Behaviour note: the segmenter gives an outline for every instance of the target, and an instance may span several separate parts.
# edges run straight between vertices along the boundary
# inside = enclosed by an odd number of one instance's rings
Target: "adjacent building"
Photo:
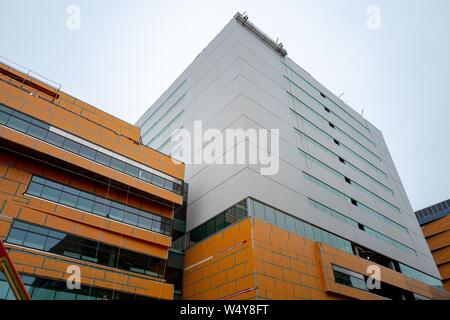
[[[432,254],[441,275],[444,287],[450,292],[450,200],[446,200],[418,211],[415,213]]]
[[[271,39],[241,14],[237,14],[137,122],[144,144],[165,154],[181,155],[179,143],[170,139],[175,129],[185,129],[195,141],[189,154],[192,159],[202,159],[202,154],[212,142],[224,136],[228,129],[243,130],[247,134],[242,138],[224,142],[223,152],[213,155],[214,161],[186,162],[185,180],[189,185],[186,214],[185,234],[174,241],[174,247],[184,251],[183,299],[448,299],[449,295],[442,288],[440,276],[381,133],[377,128],[343,102],[287,56],[287,51],[281,44]],[[250,150],[256,148],[259,154],[274,156],[278,162],[276,174],[261,174],[267,163],[250,161]],[[278,144],[259,139],[255,145],[251,132],[255,129],[271,132],[279,130]],[[372,264],[381,269],[381,290],[370,289],[366,284]],[[226,163],[225,159],[236,159],[237,154],[246,156],[247,162]],[[216,134],[202,139],[202,133],[211,128]]]
[[[184,165],[161,153],[144,146],[140,141],[139,129],[61,91],[59,87],[27,71],[1,63],[0,68],[0,238],[32,299],[57,300],[114,299],[174,299],[174,286],[167,272],[170,268],[169,249],[172,244],[172,227],[174,215],[183,204],[183,187]],[[13,299],[13,293],[0,273],[0,299]],[[77,274],[81,285],[77,289]],[[68,288],[67,279],[74,286]]]

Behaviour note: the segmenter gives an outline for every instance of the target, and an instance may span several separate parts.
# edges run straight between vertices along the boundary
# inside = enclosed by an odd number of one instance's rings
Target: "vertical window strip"
[[[154,142],[172,126],[184,113],[184,109],[183,109],[160,131],[151,139],[147,145],[151,147],[154,147]]]
[[[324,124],[328,124],[330,121],[323,116],[305,103],[300,99],[293,94],[287,91],[288,95],[293,99],[294,105],[300,104],[302,108],[306,110],[317,118]],[[371,140],[348,124],[339,117],[335,117],[339,124],[341,124],[353,132],[365,141],[374,147],[376,147],[375,143]],[[340,128],[337,127],[335,128],[354,142],[359,145],[367,151],[373,154],[372,152],[353,138]],[[374,156],[379,157],[374,154]]]
[[[352,179],[350,185],[381,203],[398,214],[400,214],[400,209],[384,199],[369,190],[353,180]],[[345,176],[333,168],[309,154],[302,150],[303,149],[298,148],[298,153],[306,159],[319,166],[343,180],[345,179]]]
[[[317,148],[321,150],[337,160],[339,160],[340,157],[332,151],[327,148],[313,139],[296,128],[294,127],[295,131],[298,135],[306,140]],[[345,165],[347,165],[352,169],[356,171],[361,175],[362,175],[382,188],[389,193],[393,194],[394,196],[394,192],[389,188],[357,167],[351,163],[347,161],[345,161]]]
[[[283,62],[281,62],[287,69],[288,70],[292,71],[296,77],[313,90],[314,92],[321,93],[319,89],[318,89],[300,75],[286,64]],[[328,98],[329,102],[330,101],[346,114],[348,116],[355,121],[364,129],[369,133],[371,133],[370,129],[364,124],[357,119],[347,111],[332,100]],[[300,88],[302,90],[312,98],[321,104],[319,101],[318,101],[294,82],[287,77],[285,77],[288,81],[292,83],[296,86]]]
[[[331,193],[337,197],[349,203],[351,202],[352,198],[348,196],[340,191],[332,187],[318,179],[312,176],[305,172],[303,172],[305,180],[306,180],[315,184]],[[399,230],[403,232],[408,233],[407,229],[394,221],[388,218],[358,201],[357,206],[370,215],[374,216],[374,217],[395,227]]]
[[[293,216],[253,199],[250,199],[250,210],[252,215],[273,225],[294,233],[311,240],[327,244],[351,254],[353,254],[351,242],[343,238],[298,218]]]
[[[296,118],[301,120],[303,124],[305,124],[311,128],[319,133],[330,141],[334,141],[335,139],[333,137],[323,130],[315,125],[311,122],[292,109],[290,109],[292,114],[296,117]],[[387,174],[376,166],[354,151],[341,142],[339,145],[340,146],[349,153],[350,153],[365,163],[384,176],[387,177]]]
[[[140,127],[143,128],[150,119],[167,103],[171,98],[173,96],[182,88],[183,88],[185,84],[187,81],[187,79],[185,79],[161,104],[150,114]]]
[[[183,94],[165,113],[156,121],[155,122],[144,134],[140,134],[143,136],[147,135],[153,128],[157,126],[157,124],[161,123],[165,118],[169,116],[170,112],[176,108],[184,99],[186,95],[187,94]]]

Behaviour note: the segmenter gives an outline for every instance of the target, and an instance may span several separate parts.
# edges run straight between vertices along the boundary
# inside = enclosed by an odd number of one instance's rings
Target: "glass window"
[[[321,231],[321,230],[316,227],[312,226],[313,230],[313,239],[318,242],[322,242]]]
[[[320,230],[321,232],[322,241],[326,244],[331,245],[330,234],[327,232],[323,230]]]
[[[60,199],[60,203],[72,207],[76,207],[77,201],[78,201],[78,197],[70,193],[64,192],[62,192]]]
[[[152,183],[158,186],[163,187],[164,187],[164,180],[163,178],[156,175],[153,176],[153,181]]]
[[[56,292],[53,290],[45,288],[39,288],[35,287],[33,291],[32,298],[34,300],[54,300],[55,294]]]
[[[13,110],[8,107],[4,106],[6,105],[0,104],[0,111],[2,111],[8,114],[12,114]],[[1,278],[1,273],[0,275],[0,280]]]
[[[96,196],[90,193],[82,191],[80,191],[80,197],[90,200],[94,201],[98,198]]]
[[[91,200],[90,200],[83,198],[80,197],[78,200],[76,207],[81,210],[89,212],[92,212],[94,206],[94,202]]]
[[[135,177],[139,177],[139,168],[135,167],[135,166],[130,164],[126,164],[125,168],[125,172],[130,175]]]
[[[43,235],[46,236],[48,235],[48,229],[46,228],[41,227],[34,225],[30,225],[29,229],[29,233],[30,232]]]
[[[222,212],[222,214],[220,214],[216,217],[215,221],[216,225],[216,230],[220,230],[224,228],[225,226],[225,216]]]
[[[7,242],[19,245],[22,245],[27,233],[26,231],[16,229],[12,228],[7,238]]]
[[[237,218],[232,215],[227,213],[224,214],[225,221],[225,225],[227,226],[235,222]]]
[[[0,111],[0,124],[5,125],[6,125],[7,121],[8,121],[10,116],[9,115],[5,113]]]
[[[276,211],[272,208],[267,206],[265,206],[265,215],[266,219],[270,224],[275,225],[276,225],[275,212]],[[256,202],[255,203],[256,205]]]
[[[64,233],[52,230],[51,231],[50,229],[49,236],[54,238],[61,239],[65,238],[67,235]]]
[[[40,197],[43,189],[43,186],[40,184],[36,184],[38,183],[31,182],[27,190],[27,192],[28,194]]]
[[[80,195],[80,191],[71,187],[67,186],[63,186],[62,190],[68,193],[70,193],[77,196]]]
[[[47,124],[41,121],[36,119],[32,119],[31,122],[31,124],[33,124],[44,129],[48,131],[50,128],[51,127]]]
[[[103,216],[107,216],[109,209],[109,207],[101,203],[95,201],[93,209],[93,213]]]
[[[50,180],[47,180],[45,183],[46,186],[51,187],[55,189],[56,189],[60,190],[62,186],[61,184],[54,182]]]
[[[9,122],[8,120],[7,126],[17,130],[21,132],[26,132],[29,126],[29,122],[23,120],[15,117],[10,117]]]
[[[129,224],[132,225],[137,225],[138,223],[138,216],[130,213],[125,213],[124,216],[124,222]]]
[[[32,233],[28,233],[25,239],[24,244],[25,246],[36,249],[40,250],[44,249],[44,246],[46,241],[46,237],[42,235]]]
[[[338,241],[338,237],[333,234],[329,234],[330,241],[330,245],[334,247],[339,249]]]
[[[252,199],[253,205],[254,215],[259,218],[266,220],[265,214],[265,210],[264,205],[256,201],[253,201]]]
[[[305,224],[300,220],[296,219],[295,222],[296,233],[303,237],[307,236],[306,235],[305,230]]]
[[[211,219],[211,220],[207,222],[207,234],[208,236],[214,234],[216,230],[215,228],[216,226],[215,219]]]
[[[88,147],[82,145],[80,148],[79,154],[84,157],[91,160],[94,160],[96,156],[97,151]]]
[[[287,229],[288,230],[292,232],[296,232],[295,220],[292,216],[286,215],[286,219]]]
[[[286,229],[286,218],[284,213],[280,211],[276,210],[275,211],[276,221],[276,225],[282,228]]]
[[[44,141],[47,134],[47,130],[44,129],[35,125],[31,124],[29,128],[27,133],[32,136],[36,138]]]
[[[32,119],[30,116],[26,115],[21,112],[14,110],[12,113],[13,116],[20,119],[25,121],[29,123],[31,123]]]
[[[153,176],[154,175],[146,171],[142,170],[140,172],[140,178],[148,182],[152,182]]]
[[[80,150],[81,145],[78,143],[73,141],[66,138],[63,144],[63,148],[74,153],[78,154]]]
[[[76,300],[95,300],[96,298],[97,297],[86,295],[88,294],[77,294],[77,296]]]
[[[61,191],[55,189],[50,187],[45,186],[43,189],[42,194],[41,196],[45,199],[56,202],[58,202],[59,199],[61,195]]]
[[[139,219],[138,226],[148,230],[151,230],[152,224],[152,220],[147,218],[145,218],[141,216]]]
[[[113,158],[111,163],[111,167],[116,170],[121,171],[119,172],[124,172],[125,168],[125,162],[121,161],[122,160],[115,159]]]
[[[26,223],[23,223],[19,221],[15,220],[13,223],[13,228],[18,229],[24,230],[26,231],[28,230],[30,225]]]
[[[310,224],[306,223],[305,224],[305,232],[308,239],[313,240],[314,240],[313,228]]]
[[[172,181],[166,180],[164,182],[164,188],[167,190],[173,190],[174,186],[174,183]]]
[[[113,158],[109,156],[100,152],[97,152],[97,154],[95,160],[96,161],[106,166],[110,166],[112,159]]]
[[[63,144],[65,139],[61,136],[52,132],[48,132],[46,137],[45,141],[56,146],[61,147]]]
[[[7,296],[8,296],[9,286],[7,282],[2,279],[0,279],[0,300],[6,300]]]
[[[172,232],[171,224],[169,223],[163,223],[162,228],[162,233],[167,234],[165,235],[170,235]]]
[[[120,210],[116,208],[110,208],[109,211],[108,217],[115,220],[122,221],[123,221],[123,212]]]
[[[77,295],[74,293],[66,291],[57,291],[55,297],[56,300],[75,300]]]
[[[57,246],[61,241],[60,239],[56,239],[54,238],[48,237],[46,242],[44,248],[45,251],[52,252],[53,248]]]

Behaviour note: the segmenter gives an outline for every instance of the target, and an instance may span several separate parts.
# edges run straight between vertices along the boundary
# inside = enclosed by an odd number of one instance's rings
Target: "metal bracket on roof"
[[[248,16],[246,15],[242,15],[240,12],[236,13],[235,18],[241,25],[247,29],[253,34],[259,38],[265,43],[275,50],[277,52],[283,57],[287,56],[287,51],[283,48],[283,44],[282,43],[278,43],[278,41],[275,41],[269,37],[263,32],[255,26],[255,25],[248,21]]]

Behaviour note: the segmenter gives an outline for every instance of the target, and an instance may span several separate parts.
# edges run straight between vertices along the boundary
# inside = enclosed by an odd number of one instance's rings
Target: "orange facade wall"
[[[0,155],[0,239],[5,239],[14,219],[18,219],[76,235],[151,256],[167,259],[168,249],[171,244],[171,238],[167,236],[126,225],[74,209],[58,205],[54,203],[24,195],[24,194],[33,173],[63,183],[100,195],[106,195],[104,189],[94,189],[92,182],[59,171],[53,168],[30,162],[18,156],[3,151]],[[82,284],[90,285],[161,299],[173,299],[173,286],[164,282],[159,279],[88,263],[64,257],[54,257],[50,254],[7,245],[11,250],[10,255],[18,271],[33,275],[63,280],[67,278],[66,270],[68,265],[77,264],[82,268]],[[168,209],[154,203],[146,202],[128,195],[128,203],[160,213],[170,215]],[[114,191],[107,194],[109,199],[125,203],[126,193],[119,193]]]
[[[59,91],[57,99],[45,99],[45,94],[29,94],[35,90],[4,75],[0,72],[0,102],[13,109],[20,111],[93,143],[181,180],[184,178],[184,164],[141,144],[139,128],[118,119],[98,109]],[[54,147],[45,143],[6,128],[2,128],[0,135],[23,145],[45,153],[54,154],[59,158],[104,175],[154,194],[166,200],[181,204],[183,200],[181,196],[125,175]],[[0,63],[0,71],[4,70],[26,77],[25,75]]]
[[[182,196],[88,160],[4,126],[0,126],[0,241],[6,238],[15,218],[21,220],[135,252],[161,259],[167,259],[172,240],[170,236],[146,230],[24,194],[33,174],[115,201],[171,219],[175,208],[183,202]],[[181,180],[184,176],[184,165],[164,155],[141,144],[139,128],[118,119],[47,84],[0,63],[0,103],[29,115],[88,141],[159,171]],[[173,299],[173,286],[161,279],[43,252],[9,244],[6,244],[14,264],[19,272],[59,280],[67,279],[66,267],[76,263],[82,270],[82,284],[160,299]]]
[[[9,251],[9,255],[13,262],[17,271],[20,273],[58,280],[66,281],[71,274],[66,272],[69,266],[76,265],[80,268],[82,285],[91,286],[123,292],[129,294],[134,294],[159,299],[169,300],[173,298],[173,286],[154,278],[141,275],[139,276],[130,272],[79,261],[74,259],[53,255],[46,253],[37,253],[27,249],[18,247],[11,245],[5,245]]]
[[[429,246],[437,266],[442,278],[443,283],[445,288],[450,292],[450,214],[444,217],[426,224],[422,228],[422,230]]]
[[[183,290],[183,296],[187,299],[214,299],[228,297],[232,299],[290,299],[294,300],[351,299],[379,300],[384,298],[367,292],[335,283],[332,271],[332,263],[365,275],[367,267],[371,262],[352,255],[329,246],[306,239],[253,217],[249,217],[198,243],[186,251]],[[434,288],[389,269],[380,266],[382,273],[382,281],[433,299],[450,299],[450,296],[445,291]]]

